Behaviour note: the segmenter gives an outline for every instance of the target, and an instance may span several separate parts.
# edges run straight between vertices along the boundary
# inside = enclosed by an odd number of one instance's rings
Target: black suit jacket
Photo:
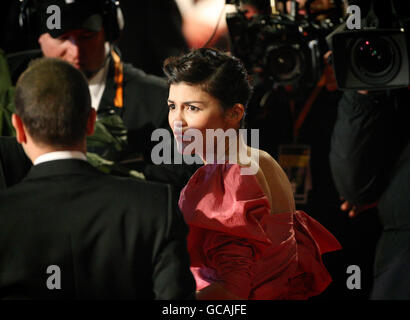
[[[186,247],[187,228],[172,198],[169,185],[135,180],[105,175],[83,160],[56,160],[33,166],[23,182],[0,192],[0,298],[92,299],[97,298],[178,299],[193,298],[195,290],[195,283],[189,269],[190,262]],[[61,289],[50,290],[46,285],[48,277],[47,268],[51,265],[59,266],[61,273]]]

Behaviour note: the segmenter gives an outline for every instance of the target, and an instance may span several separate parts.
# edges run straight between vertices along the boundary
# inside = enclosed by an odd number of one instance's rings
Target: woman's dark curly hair
[[[201,48],[179,56],[167,58],[164,62],[163,69],[168,79],[168,84],[177,84],[183,82],[192,85],[198,85],[206,92],[215,98],[219,100],[223,109],[227,110],[237,103],[243,104],[246,108],[252,93],[252,89],[246,69],[240,60],[227,54],[215,49],[205,48]]]

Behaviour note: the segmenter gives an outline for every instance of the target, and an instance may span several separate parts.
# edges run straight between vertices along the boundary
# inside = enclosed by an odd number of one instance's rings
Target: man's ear
[[[245,109],[243,105],[239,103],[236,103],[232,108],[227,111],[227,115],[226,119],[231,127],[239,127],[242,119],[244,117]]]
[[[91,108],[87,122],[86,127],[86,135],[89,136],[93,135],[94,133],[96,118],[96,110],[93,108]]]
[[[23,123],[21,119],[17,114],[13,113],[12,116],[12,124],[16,131],[16,138],[19,143],[22,144],[27,142],[26,130]]]

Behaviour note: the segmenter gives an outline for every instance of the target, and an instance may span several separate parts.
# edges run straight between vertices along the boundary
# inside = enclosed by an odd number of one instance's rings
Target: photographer
[[[349,202],[345,204],[346,209],[351,208],[354,216],[361,207],[378,201],[378,213],[384,229],[376,251],[372,299],[410,299],[410,279],[408,275],[408,268],[410,264],[410,152],[408,124],[410,102],[408,89],[400,89],[377,93],[370,92],[366,94],[355,92],[346,92],[340,101],[337,120],[332,137],[332,147],[330,155],[330,161],[335,183],[341,195]]]
[[[334,180],[339,193],[345,200],[342,206],[342,210],[350,210],[349,216],[354,217],[366,208],[377,205],[378,213],[383,229],[381,237],[377,245],[374,268],[374,280],[371,299],[410,299],[410,278],[408,274],[410,261],[410,150],[408,125],[410,97],[408,88],[394,89],[387,88],[383,90],[346,90],[339,104],[337,119],[332,137],[330,157],[330,162]],[[363,230],[364,235],[368,230]]]
[[[29,61],[40,56],[57,58],[67,61],[84,73],[87,78],[91,95],[93,108],[97,111],[96,133],[88,138],[89,160],[93,165],[113,174],[146,178],[147,180],[158,181],[172,184],[177,190],[181,188],[196,168],[191,169],[183,165],[154,165],[151,161],[151,150],[155,143],[151,141],[151,133],[158,128],[168,128],[166,103],[168,87],[164,79],[145,72],[124,61],[117,47],[124,24],[119,3],[115,1],[95,0],[91,1],[79,0],[68,2],[62,1],[39,0],[20,3],[22,27],[40,46],[41,50],[35,50],[8,55],[8,62],[13,83],[26,68]],[[46,10],[50,5],[57,5],[61,12],[61,28],[49,29],[47,22],[50,17]],[[146,47],[139,47],[139,51],[147,51]]]

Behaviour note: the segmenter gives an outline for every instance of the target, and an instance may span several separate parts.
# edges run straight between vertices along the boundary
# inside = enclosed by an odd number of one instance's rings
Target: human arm
[[[251,291],[252,275],[252,266],[255,260],[255,248],[250,241],[221,232],[211,234],[204,245],[206,258],[209,264],[209,267],[215,271],[215,275],[218,280],[213,282],[208,286],[198,291],[196,296],[198,300],[241,300],[248,299]]]
[[[350,203],[357,206],[370,204],[378,200],[386,185],[387,173],[392,164],[391,154],[392,150],[394,122],[393,117],[393,110],[389,96],[386,92],[363,94],[352,91],[346,91],[339,104],[337,120],[334,129],[331,142],[330,163],[334,182],[341,196]]]

